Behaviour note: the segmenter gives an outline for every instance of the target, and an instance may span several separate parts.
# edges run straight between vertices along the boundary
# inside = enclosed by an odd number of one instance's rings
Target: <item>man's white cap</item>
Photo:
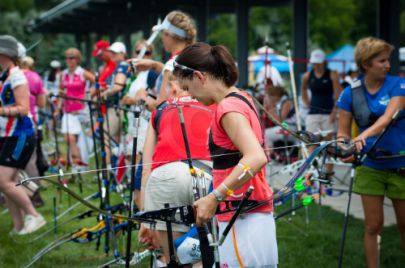
[[[55,68],[60,68],[61,67],[61,63],[59,61],[55,60],[54,60],[50,62],[50,65],[51,67],[57,69]]]
[[[109,48],[109,50],[113,52],[114,53],[122,53],[126,54],[126,49],[125,45],[121,42],[114,42]]]
[[[317,49],[313,51],[312,52],[310,58],[310,63],[313,64],[319,64],[324,62],[325,60],[325,54],[321,49]]]
[[[18,49],[18,56],[21,60],[22,59],[26,57],[26,49],[24,45],[20,42],[17,43]]]

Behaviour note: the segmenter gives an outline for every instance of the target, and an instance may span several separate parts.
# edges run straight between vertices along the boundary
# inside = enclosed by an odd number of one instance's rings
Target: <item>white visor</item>
[[[187,37],[187,35],[186,31],[171,24],[167,18],[167,16],[162,23],[154,26],[152,29],[152,31],[162,31],[164,30],[174,34],[180,37],[185,38]]]

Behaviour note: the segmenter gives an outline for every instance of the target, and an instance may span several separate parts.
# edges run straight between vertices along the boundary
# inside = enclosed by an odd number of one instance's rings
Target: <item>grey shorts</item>
[[[108,132],[109,133],[111,137],[115,139],[115,141],[119,142],[120,137],[123,130],[121,123],[122,125],[123,114],[121,110],[118,110],[114,108],[107,108],[107,114],[108,118],[109,119],[105,118],[104,125],[104,130]]]
[[[193,179],[191,175],[187,164],[182,162],[172,162],[159,167],[153,170],[151,173],[145,188],[145,201],[144,203],[145,211],[156,210],[164,208],[167,202],[172,207],[177,206],[192,205],[194,201],[193,190]],[[189,228],[185,225],[173,224],[173,231],[180,232],[187,232]],[[208,192],[211,181],[211,176],[204,172],[205,184]],[[158,222],[156,226],[156,230],[166,230],[166,224],[162,222]],[[199,178],[200,185],[204,186],[204,179]],[[209,163],[211,162],[204,161],[204,163]]]
[[[335,132],[335,126],[334,124],[330,122],[328,114],[308,114],[305,120],[305,124],[306,130],[311,132],[314,133],[321,131],[328,131]]]

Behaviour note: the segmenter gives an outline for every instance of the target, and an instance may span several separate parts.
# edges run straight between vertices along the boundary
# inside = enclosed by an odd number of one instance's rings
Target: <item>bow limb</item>
[[[22,241],[13,238],[13,240],[15,243],[22,244],[28,244],[33,243],[39,240],[44,237],[48,234],[54,231],[55,229],[60,228],[60,227],[77,219],[83,219],[89,217],[91,217],[94,211],[92,210],[88,210],[88,211],[81,213],[78,214],[66,220],[47,230],[28,241],[20,240]]]
[[[25,268],[31,267],[36,262],[45,255],[54,249],[62,245],[71,240],[70,235],[71,237],[72,233],[69,233],[52,242],[39,251],[31,260],[30,263],[25,266]]]
[[[77,202],[68,208],[57,216],[56,219],[57,220],[61,219],[61,218],[70,212],[74,209],[80,204],[82,203],[79,201]],[[98,196],[98,192],[96,193],[94,193],[82,199],[86,201],[90,199],[95,198]]]
[[[53,250],[62,245],[68,242],[72,241],[78,243],[85,243],[93,241],[95,238],[100,236],[107,232],[105,220],[98,222],[94,227],[90,228],[82,228],[73,232],[71,232],[62,236],[56,240],[50,243],[42,249],[31,259],[30,263],[25,266],[26,268],[30,267],[34,264],[41,258]],[[126,222],[122,222],[113,227],[116,232],[126,225]]]
[[[135,222],[140,223],[140,220],[134,218],[130,218],[122,215],[116,215],[109,212],[105,210],[101,209],[84,199],[79,195],[73,191],[59,184],[59,183],[47,178],[42,178],[42,180],[44,180],[58,187],[68,194],[75,198],[77,200],[84,205],[101,214],[107,216],[111,217],[113,219],[119,219],[131,221]],[[34,180],[38,180],[41,178],[35,178],[29,179],[30,178],[22,180],[16,185],[18,186],[23,184],[26,182]]]
[[[292,136],[305,143],[306,144],[312,143],[309,140],[304,137],[303,137],[298,133],[290,129],[287,124],[283,123],[282,123],[278,120],[272,115],[267,111],[265,109],[263,105],[254,97],[252,97],[253,100],[256,106],[260,108],[273,123],[280,127],[285,131]]]

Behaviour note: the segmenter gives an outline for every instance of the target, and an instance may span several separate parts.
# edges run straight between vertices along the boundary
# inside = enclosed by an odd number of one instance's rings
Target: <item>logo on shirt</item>
[[[390,97],[387,95],[383,96],[379,101],[379,104],[385,106],[387,106],[390,100]]]

